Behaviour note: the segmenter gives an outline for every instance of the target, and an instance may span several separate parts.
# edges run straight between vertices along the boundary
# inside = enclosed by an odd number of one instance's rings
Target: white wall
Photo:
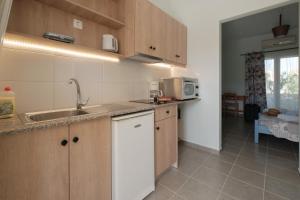
[[[220,133],[221,133],[220,97],[221,91],[221,55],[220,22],[248,13],[248,14],[282,3],[292,1],[284,0],[253,0],[249,1],[245,0],[212,0],[208,1],[190,0],[168,0],[170,5],[170,9],[165,9],[178,19],[183,22],[188,26],[188,66],[186,70],[179,69],[172,70],[172,75],[191,75],[199,78],[200,82],[200,94],[202,101],[198,103],[190,105],[186,105],[183,115],[184,133],[183,138],[188,141],[217,150],[221,149]],[[158,5],[166,5],[165,0],[152,0]]]
[[[261,41],[267,39],[272,39],[274,35],[270,34],[261,35],[245,38],[233,39],[235,38],[223,38],[222,55],[222,92],[232,92],[236,93],[240,95],[245,95],[245,79],[244,81],[245,73],[245,56],[240,56],[240,54],[256,51],[262,51],[261,45]],[[298,29],[294,29],[289,31],[289,35],[298,35]]]
[[[75,86],[67,83],[69,79],[73,77],[78,79],[81,86],[84,100],[90,97],[89,105],[93,105],[147,98],[148,94],[149,82],[153,80],[158,80],[163,77],[170,77],[170,69],[151,67],[132,61],[122,61],[119,63],[106,62],[97,60],[57,56],[48,54],[35,53],[33,52],[3,48],[0,52],[0,89],[9,84],[16,93],[16,105],[18,113],[75,107],[76,101],[76,91]]]

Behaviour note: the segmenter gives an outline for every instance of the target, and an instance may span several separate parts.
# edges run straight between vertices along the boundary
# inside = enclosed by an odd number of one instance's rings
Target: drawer
[[[177,105],[173,105],[171,106],[167,106],[159,108],[156,108],[155,111],[155,121],[159,121],[170,117],[177,116]]]

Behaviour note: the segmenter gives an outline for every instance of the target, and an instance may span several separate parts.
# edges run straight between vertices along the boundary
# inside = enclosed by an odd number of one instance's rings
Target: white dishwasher
[[[112,174],[112,200],[142,200],[155,189],[154,159],[154,111],[146,111],[143,112],[112,118],[112,167],[113,165]]]

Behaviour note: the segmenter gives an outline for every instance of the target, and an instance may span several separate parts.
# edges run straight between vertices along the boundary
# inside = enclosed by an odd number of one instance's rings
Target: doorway
[[[294,187],[295,183],[300,184],[300,179],[298,175],[299,157],[299,143],[287,138],[280,138],[278,135],[274,136],[275,123],[269,119],[278,120],[278,115],[271,112],[278,111],[286,117],[292,115],[298,122],[299,104],[299,53],[298,49],[299,27],[299,3],[293,3],[223,23],[222,24],[222,150],[229,156],[235,156],[234,167],[230,175],[250,185],[264,188],[266,195],[273,195],[281,199],[292,199],[297,197],[300,188]],[[260,115],[265,112],[267,122],[263,125],[269,128],[266,132],[261,129],[256,129],[255,119],[255,108],[249,108],[252,113],[249,118],[247,104],[257,104],[260,109]],[[289,33],[285,36],[274,38],[272,28],[279,25],[279,17],[281,13],[282,23],[289,25]],[[242,178],[247,174],[256,177],[257,181]],[[258,141],[255,141],[255,130],[259,130]],[[282,190],[276,189],[273,185],[278,185]],[[293,197],[293,192],[285,192],[290,189],[295,192]],[[277,43],[278,47],[270,46]],[[283,45],[286,41],[290,45]],[[254,96],[254,100],[248,99]]]

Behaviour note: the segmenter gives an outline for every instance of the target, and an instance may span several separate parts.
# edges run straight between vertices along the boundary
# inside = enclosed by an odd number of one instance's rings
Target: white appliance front
[[[144,112],[117,117],[112,119],[112,161],[113,168],[112,181],[112,200],[141,200],[155,190],[154,156],[154,111],[147,111]]]

